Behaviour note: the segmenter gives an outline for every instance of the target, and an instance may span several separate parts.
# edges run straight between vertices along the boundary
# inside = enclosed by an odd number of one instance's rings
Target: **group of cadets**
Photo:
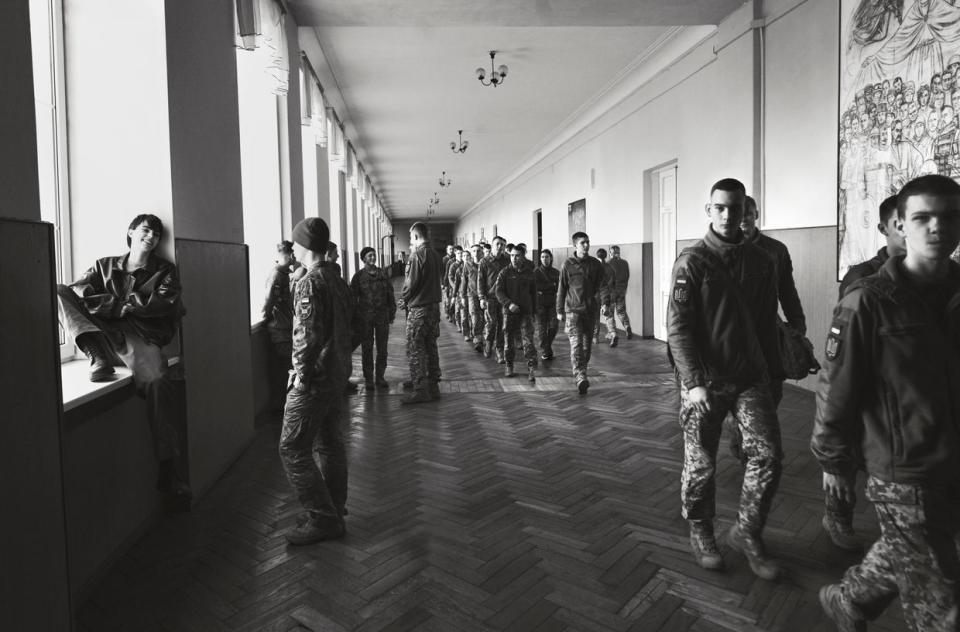
[[[938,174],[915,178],[881,205],[879,229],[888,242],[873,259],[851,268],[844,279],[825,344],[825,369],[821,372],[811,447],[824,472],[825,512],[822,524],[836,546],[862,551],[852,526],[857,471],[866,471],[866,495],[875,505],[881,532],[860,563],[848,569],[840,582],[820,589],[820,605],[840,630],[861,631],[899,595],[907,625],[913,631],[956,630],[960,568],[960,303],[960,267],[950,259],[960,240],[960,183]],[[668,309],[668,354],[679,381],[684,458],[681,480],[681,512],[688,522],[691,549],[698,565],[716,571],[725,567],[714,533],[716,459],[725,416],[732,416],[731,449],[744,471],[737,517],[726,535],[729,548],[744,555],[755,575],[774,580],[780,567],[767,553],[761,536],[781,477],[783,455],[777,410],[784,380],[777,329],[807,330],[786,246],[756,229],[759,210],[738,180],[724,178],[712,187],[706,213],[710,223],[706,236],[681,252],[674,266]],[[778,324],[778,304],[787,320]]]
[[[611,347],[617,346],[618,340],[614,314],[619,316],[628,339],[633,336],[626,310],[625,297],[630,266],[621,258],[619,246],[611,246],[612,260],[606,264],[606,250],[598,250],[599,260],[589,255],[589,236],[580,232],[573,234],[574,252],[559,270],[553,267],[553,256],[550,250],[541,251],[537,267],[527,256],[527,247],[524,243],[510,244],[500,235],[489,243],[476,244],[466,249],[449,244],[443,260],[442,285],[445,315],[475,350],[503,365],[505,377],[514,377],[518,350],[526,361],[528,381],[535,382],[538,362],[554,360],[553,343],[558,330],[558,322],[565,322],[570,341],[572,370],[578,391],[584,395],[589,387],[587,372],[594,336],[598,343],[600,318],[606,324]]]

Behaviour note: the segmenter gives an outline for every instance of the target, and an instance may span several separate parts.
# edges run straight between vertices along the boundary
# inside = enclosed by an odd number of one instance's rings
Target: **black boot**
[[[108,347],[109,343],[101,333],[85,333],[78,336],[75,341],[77,345],[90,360],[89,380],[93,382],[109,381],[115,372],[111,362]]]
[[[158,472],[157,489],[166,496],[166,503],[170,511],[177,512],[189,511],[191,506],[192,493],[188,484],[183,480],[178,471],[174,459],[167,459],[159,462]]]

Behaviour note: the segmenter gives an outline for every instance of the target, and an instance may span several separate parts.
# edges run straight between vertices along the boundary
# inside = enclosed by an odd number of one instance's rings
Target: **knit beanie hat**
[[[310,250],[319,253],[326,253],[329,241],[329,228],[323,219],[314,217],[304,219],[297,223],[292,232],[292,237],[293,241]]]
[[[376,252],[374,251],[376,250],[369,246],[363,248],[360,252],[360,260],[364,262],[365,256],[368,252]]]

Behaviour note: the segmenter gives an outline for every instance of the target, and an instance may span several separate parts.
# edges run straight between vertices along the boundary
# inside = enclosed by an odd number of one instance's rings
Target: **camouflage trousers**
[[[505,312],[503,316],[504,320],[504,350],[506,362],[513,363],[516,355],[517,343],[521,343],[528,366],[537,367],[537,353],[534,341],[534,318],[532,314],[519,315]]]
[[[553,357],[553,352],[552,345],[558,331],[558,322],[556,316],[556,309],[552,301],[547,305],[541,305],[536,308],[537,331],[538,340],[541,353],[549,357]]]
[[[895,597],[899,594],[907,628],[915,632],[925,632],[957,629],[958,584],[960,577],[960,561],[957,550],[957,538],[960,533],[960,500],[957,493],[949,494],[917,486],[886,482],[870,476],[867,481],[866,495],[875,505],[882,536],[871,546],[861,563],[846,570],[841,585],[843,602],[857,619],[871,620],[879,616]]]
[[[438,304],[426,306],[409,307],[406,326],[407,350],[411,379],[416,389],[426,388],[427,383],[439,381],[440,375],[440,369],[437,342],[439,335],[440,312]]]
[[[600,310],[597,311],[593,335],[598,339],[600,338],[600,326],[601,322],[606,328],[608,337],[611,336],[616,337],[616,327],[614,317],[612,310],[609,307],[607,313],[605,314]]]
[[[465,331],[467,330],[464,326],[464,320],[469,320],[469,315],[467,310],[461,303],[461,299],[459,295],[455,295],[453,298],[454,304],[454,322],[461,331]],[[467,329],[469,326],[469,322],[467,322]]]
[[[501,304],[496,299],[486,298],[487,307],[485,311],[485,317],[484,338],[488,343],[493,343],[497,352],[502,352],[504,348],[503,319],[502,308]]]
[[[288,479],[304,509],[314,517],[340,517],[346,502],[348,479],[347,458],[340,418],[340,392],[320,391],[308,388],[301,390],[291,387],[287,394],[279,447],[280,458]],[[319,469],[314,459],[314,451],[321,457]]]
[[[593,336],[594,328],[593,314],[584,312],[582,313],[570,312],[565,314],[565,330],[570,342],[570,353],[573,376],[578,383],[587,378],[587,369],[592,353]]]
[[[451,289],[448,288],[444,290],[445,302],[444,300],[445,312],[448,320],[453,320],[455,312],[456,304],[454,293]]]
[[[375,378],[383,378],[386,369],[388,349],[387,343],[390,325],[387,321],[379,322],[365,320],[362,324],[361,334],[362,364],[364,379],[369,382]],[[374,365],[374,345],[376,345],[376,361]]]
[[[621,324],[624,329],[630,328],[631,326],[629,318],[627,314],[625,298],[625,294],[614,293],[611,297],[610,307],[611,313],[611,320],[613,320],[613,313],[620,319]]]
[[[689,402],[689,390],[681,384],[680,421],[684,439],[684,461],[681,479],[681,501],[683,517],[688,520],[712,521],[715,515],[715,479],[716,459],[724,417],[731,412],[742,435],[742,451],[745,457],[745,470],[741,489],[738,521],[743,530],[750,535],[759,536],[765,524],[781,475],[782,450],[779,422],[767,384],[755,384],[745,388],[723,383],[708,385],[711,408],[707,413],[698,412]]]
[[[485,316],[484,311],[480,306],[479,298],[474,296],[467,296],[470,327],[470,332],[474,344],[480,344],[484,339],[484,334]]]

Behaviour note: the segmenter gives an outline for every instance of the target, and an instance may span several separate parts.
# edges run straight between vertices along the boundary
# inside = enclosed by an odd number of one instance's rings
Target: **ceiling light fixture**
[[[462,134],[463,130],[458,130],[459,140],[459,144],[455,141],[450,143],[451,150],[455,153],[463,153],[467,150],[469,145],[469,141],[464,141],[462,138]]]
[[[428,201],[430,206],[432,207],[438,205],[439,205],[440,201],[437,192],[435,192],[433,198],[432,198]]]
[[[439,185],[442,187],[446,187],[452,184],[452,181],[445,176],[445,171],[443,171],[442,175],[439,180]]]
[[[476,73],[478,80],[485,86],[493,85],[495,87],[503,83],[508,72],[508,67],[505,65],[501,65],[494,71],[494,60],[496,51],[489,51],[491,62],[491,71],[489,81],[485,80],[486,76],[486,71],[482,68],[477,68]]]

